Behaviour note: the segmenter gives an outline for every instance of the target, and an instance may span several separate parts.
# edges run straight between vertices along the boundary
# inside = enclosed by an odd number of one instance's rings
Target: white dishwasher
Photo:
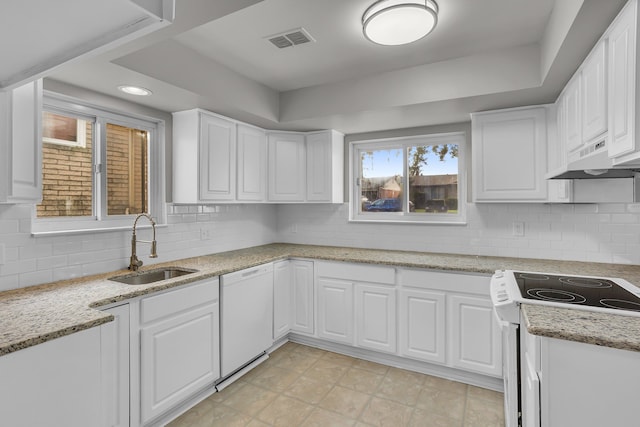
[[[226,377],[264,353],[273,343],[272,337],[273,285],[273,264],[271,263],[228,274],[221,276],[220,300],[221,304],[221,377]]]

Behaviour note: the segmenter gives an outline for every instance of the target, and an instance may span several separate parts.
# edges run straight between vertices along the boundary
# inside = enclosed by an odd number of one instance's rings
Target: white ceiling
[[[235,0],[177,0],[176,20],[170,27],[97,57],[63,67],[51,75],[51,79],[126,99],[166,111],[201,107],[264,127],[280,129],[315,129],[332,127],[346,133],[351,133],[464,121],[475,111],[552,101],[621,7],[625,0],[440,0],[439,22],[434,31],[424,39],[406,46],[381,46],[370,43],[363,37],[360,22],[362,13],[374,0],[244,0],[244,8]],[[303,26],[314,38],[315,42],[279,50],[263,37]],[[140,84],[153,90],[154,96],[135,100],[114,90],[124,83]]]

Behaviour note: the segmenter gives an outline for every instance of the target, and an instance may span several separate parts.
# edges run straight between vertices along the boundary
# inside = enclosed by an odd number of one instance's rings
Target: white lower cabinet
[[[75,333],[5,355],[0,357],[0,403],[1,425],[15,427],[52,426],[79,427],[108,425],[102,416],[102,408],[103,392],[102,387],[101,344],[102,332],[115,327],[111,322],[104,325]],[[113,337],[113,329],[108,332]]]
[[[314,334],[314,265],[313,261],[296,260],[291,261],[292,287],[292,311],[291,330],[298,333],[310,334]]]
[[[400,355],[428,362],[446,363],[445,343],[446,330],[445,309],[445,292],[440,292],[415,289],[400,289],[399,318],[399,337]]]
[[[219,319],[219,293],[218,278],[198,282],[185,287],[145,298],[140,301],[140,412],[142,425],[150,422],[199,391],[213,384],[220,376]]]
[[[391,353],[396,353],[396,291],[395,286],[382,286],[358,283],[355,287],[355,305],[357,340],[356,344],[360,347]]]
[[[318,332],[318,337],[347,344],[353,345],[354,341],[353,328],[353,282],[330,278],[319,277],[317,281]]]
[[[449,335],[451,342],[451,365],[458,368],[496,376],[502,376],[501,334],[493,312],[493,306],[490,299],[486,297],[453,294],[448,296],[449,324],[450,330]]]
[[[274,263],[273,305],[273,341],[277,340],[287,334],[291,328],[292,308],[291,302],[292,298],[292,277],[291,262],[287,260]]]
[[[104,396],[103,409],[107,427],[128,427],[130,419],[130,316],[129,303],[102,310],[113,315],[114,319],[112,323],[113,327],[103,329],[102,340],[103,390]]]

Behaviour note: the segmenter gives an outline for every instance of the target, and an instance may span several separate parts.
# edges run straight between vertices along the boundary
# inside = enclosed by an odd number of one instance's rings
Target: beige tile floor
[[[501,393],[354,358],[294,343],[287,343],[272,354],[270,358],[224,390],[209,397],[169,424],[170,427],[257,426],[319,426],[324,427],[363,426],[485,427],[504,426],[503,397]]]

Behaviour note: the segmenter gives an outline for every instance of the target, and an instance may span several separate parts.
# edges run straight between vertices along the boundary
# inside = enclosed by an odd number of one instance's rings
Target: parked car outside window
[[[366,211],[371,212],[402,212],[402,200],[398,198],[385,198],[381,199],[374,200],[367,208],[366,206]],[[414,203],[410,201],[409,204],[409,209],[412,213],[415,209]]]
[[[429,213],[430,212],[440,213],[444,213],[448,211],[448,208],[446,204],[444,199],[430,199],[432,200],[427,200],[425,206],[425,212]]]

